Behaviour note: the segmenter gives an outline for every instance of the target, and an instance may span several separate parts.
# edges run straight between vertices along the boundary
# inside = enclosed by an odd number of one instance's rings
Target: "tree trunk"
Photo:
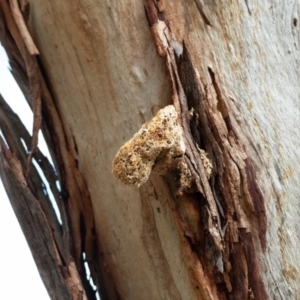
[[[2,98],[0,102],[0,124],[5,138],[1,147],[1,176],[32,251],[45,284],[52,299],[95,299],[95,294],[88,280],[85,267],[87,262],[102,299],[296,299],[299,294],[300,264],[298,257],[299,173],[296,167],[299,146],[298,137],[299,111],[297,102],[299,95],[299,16],[300,6],[298,1],[210,1],[206,0],[88,1],[31,1],[29,10],[26,1],[1,0],[1,41],[8,52],[13,73],[36,116],[32,139]],[[60,211],[61,224],[57,218],[42,185],[40,177],[31,162],[31,156],[40,164],[49,182]],[[55,171],[34,145],[41,118],[43,131],[54,161]],[[20,137],[32,151],[29,159]],[[127,184],[117,180],[112,173]]]

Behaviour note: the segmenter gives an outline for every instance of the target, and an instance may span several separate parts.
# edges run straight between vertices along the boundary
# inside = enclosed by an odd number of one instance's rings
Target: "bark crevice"
[[[232,127],[232,116],[228,107],[226,97],[221,87],[216,74],[210,66],[207,70],[211,82],[205,82],[205,76],[201,78],[189,52],[188,45],[183,42],[176,41],[161,10],[159,12],[153,0],[148,0],[146,10],[149,25],[158,54],[165,60],[173,89],[173,103],[177,111],[183,128],[186,141],[186,161],[194,178],[197,190],[190,196],[186,193],[191,191],[180,190],[186,197],[196,197],[200,204],[198,208],[200,213],[199,228],[190,228],[188,238],[192,242],[191,246],[198,254],[199,259],[205,270],[210,275],[205,279],[218,278],[215,282],[200,282],[211,286],[215,284],[218,297],[233,297],[233,299],[247,299],[253,297],[257,299],[268,299],[259,267],[257,250],[254,241],[258,235],[262,251],[266,250],[266,214],[263,195],[259,188],[251,161],[245,152],[243,145],[234,132],[239,130]],[[213,164],[213,174],[210,180],[203,176],[203,166],[196,149],[201,147],[206,151]],[[193,216],[185,212],[184,216],[186,224],[191,224]],[[182,43],[182,51],[177,50]]]

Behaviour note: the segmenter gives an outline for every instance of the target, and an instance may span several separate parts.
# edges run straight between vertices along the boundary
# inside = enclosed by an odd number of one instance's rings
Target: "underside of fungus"
[[[134,135],[132,139],[125,143],[118,151],[113,162],[113,174],[125,184],[140,186],[146,182],[152,170],[157,173],[164,174],[170,170],[179,170],[180,176],[184,176],[186,181],[191,181],[191,176],[183,159],[186,148],[185,147],[182,128],[178,122],[177,117],[177,113],[173,105],[168,105],[162,109],[149,121],[142,125],[141,129]],[[207,175],[209,178],[211,171],[211,165],[203,150],[202,156],[206,162],[207,168]]]

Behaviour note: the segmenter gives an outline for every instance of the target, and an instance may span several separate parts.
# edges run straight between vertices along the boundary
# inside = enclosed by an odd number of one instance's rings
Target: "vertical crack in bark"
[[[200,282],[209,286],[217,285],[219,298],[242,299],[268,299],[259,267],[257,249],[255,243],[258,239],[264,252],[266,248],[266,214],[263,195],[259,188],[251,160],[246,154],[237,134],[238,129],[232,127],[231,115],[216,75],[211,68],[207,68],[212,82],[203,84],[193,62],[187,46],[176,41],[170,29],[164,19],[163,11],[158,9],[153,0],[148,0],[146,8],[147,19],[157,52],[165,61],[169,72],[173,91],[172,99],[185,134],[186,152],[186,162],[195,180],[196,189],[190,197],[185,190],[184,198],[193,197],[198,198],[199,204],[201,228],[192,227],[187,235],[192,247],[197,251],[201,263],[208,274],[206,283]],[[197,147],[204,149],[212,161],[214,170],[212,178],[208,181],[203,175],[203,167],[197,151]],[[178,208],[183,211],[185,222],[189,224],[195,223],[184,206]]]
[[[165,298],[167,294],[170,299],[180,299],[180,295],[170,271],[170,268],[168,264],[168,260],[164,257],[164,253],[156,226],[152,208],[151,208],[149,196],[156,193],[152,186],[149,191],[145,185],[140,188],[141,199],[143,199],[142,206],[143,228],[141,237],[149,256],[152,260],[157,276],[163,280],[163,288],[161,292],[161,297]],[[148,234],[151,233],[151,235]]]

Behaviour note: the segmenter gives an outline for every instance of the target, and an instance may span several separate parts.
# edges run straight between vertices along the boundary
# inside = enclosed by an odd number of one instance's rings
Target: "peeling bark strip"
[[[75,299],[86,299],[85,293],[82,287],[78,273],[72,271],[72,265],[64,266],[53,236],[51,225],[38,199],[31,193],[24,175],[20,161],[12,154],[5,144],[2,138],[0,138],[1,147],[0,158],[0,173],[10,201],[24,233],[27,238],[28,243],[42,278],[52,300],[53,299],[64,299],[68,300]],[[40,255],[41,252],[45,255]]]
[[[150,29],[158,55],[164,58],[169,72],[173,91],[172,99],[183,128],[186,148],[185,161],[191,171],[197,190],[192,197],[198,197],[200,204],[201,228],[190,228],[188,238],[199,257],[200,261],[208,275],[205,282],[198,283],[211,287],[212,291],[217,289],[216,299],[267,299],[256,252],[255,241],[259,237],[262,249],[266,250],[266,215],[263,196],[257,184],[253,167],[243,148],[236,134],[236,128],[232,128],[232,117],[217,79],[212,69],[207,68],[212,82],[202,84],[186,44],[181,45],[173,36],[171,30],[167,25],[162,8],[163,1],[147,0],[146,13]],[[213,164],[213,175],[209,181],[204,175],[204,168],[196,148],[201,148],[206,151]],[[191,224],[188,215],[184,214],[186,224]],[[182,189],[185,193],[185,197],[189,197],[186,190]],[[200,2],[196,1],[197,7]]]
[[[34,56],[39,54],[38,50],[34,43],[28,30],[18,4],[18,0],[9,0],[10,8],[5,0],[1,0],[0,5],[6,21],[7,27],[14,39],[25,63],[27,73],[29,81],[29,89],[31,96],[30,105],[33,111],[34,120],[33,123],[33,135],[30,154],[28,158],[26,177],[27,175],[28,177],[31,161],[37,150],[38,138],[38,133],[41,128],[42,122],[41,105],[41,92],[40,81],[36,57]]]
[[[18,1],[16,0],[9,0],[12,13],[21,35],[24,42],[30,55],[37,55],[40,53],[39,52],[33,41],[33,40],[28,30],[26,25],[19,7]]]
[[[0,39],[8,55],[13,74],[34,114],[34,126],[32,138],[27,132],[17,115],[13,113],[2,97],[0,97],[0,126],[8,146],[2,143],[2,169],[1,176],[20,223],[35,259],[42,278],[50,295],[61,295],[60,299],[86,299],[88,294],[89,299],[95,299],[95,293],[88,281],[84,263],[87,262],[95,282],[94,251],[96,247],[94,239],[94,217],[89,193],[84,179],[69,148],[63,126],[59,116],[51,94],[36,59],[37,49],[34,45],[26,28],[25,23],[18,7],[17,1],[11,0],[11,8],[6,0],[0,0]],[[45,188],[42,180],[34,165],[29,166],[33,156],[41,167],[52,191],[61,216],[62,224],[59,224],[48,195],[44,193]],[[42,123],[42,101],[44,118],[43,127],[43,132],[55,165],[55,171],[46,158],[42,155],[37,146],[38,132]],[[21,213],[24,203],[16,200],[19,192],[28,206],[26,212]],[[11,162],[15,162],[18,166],[18,174],[13,173]],[[39,241],[47,240],[47,248],[35,241],[35,237],[39,237]],[[54,257],[46,266],[49,270],[44,270],[45,265],[39,262],[48,261],[48,255]],[[62,273],[58,275],[48,275],[52,268]],[[22,0],[22,9],[26,14],[27,2]],[[49,282],[49,278],[58,278],[58,282]],[[61,190],[57,188],[56,181],[60,182]],[[22,138],[28,148],[26,149],[21,142]],[[57,290],[64,289],[68,291],[64,293]],[[41,229],[45,227],[45,231],[35,232]],[[31,149],[30,156],[27,150]],[[30,226],[28,230],[28,221]]]

